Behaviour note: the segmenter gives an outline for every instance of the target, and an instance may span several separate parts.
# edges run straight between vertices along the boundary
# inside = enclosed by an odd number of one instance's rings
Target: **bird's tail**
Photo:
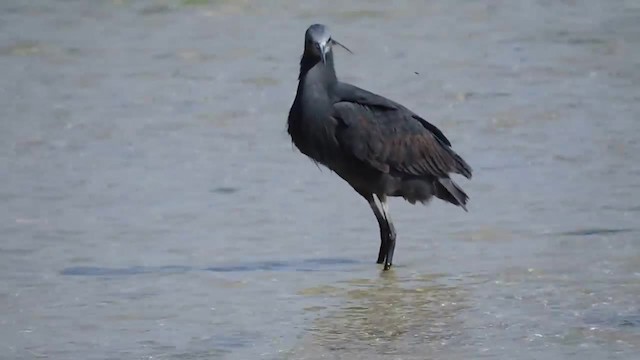
[[[466,204],[469,198],[465,192],[454,182],[449,178],[440,178],[435,181],[435,195],[439,198],[445,201],[449,202],[453,204],[461,207],[467,212]]]
[[[460,156],[451,149],[449,147],[449,151],[454,160],[454,168],[453,172],[460,174],[464,176],[469,179],[471,179],[473,170],[469,164]]]

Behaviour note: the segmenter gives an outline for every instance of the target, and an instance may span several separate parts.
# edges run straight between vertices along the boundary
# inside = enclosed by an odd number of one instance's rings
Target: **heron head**
[[[351,53],[353,52],[337,41],[333,39],[327,26],[320,24],[314,24],[308,28],[305,34],[305,53],[319,58],[324,64],[326,61],[326,55],[330,52],[333,45],[338,45]]]

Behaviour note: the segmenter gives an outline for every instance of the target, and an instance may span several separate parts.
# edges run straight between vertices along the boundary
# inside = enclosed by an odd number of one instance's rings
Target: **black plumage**
[[[377,263],[383,263],[386,271],[392,265],[396,236],[386,203],[388,196],[402,197],[413,204],[419,202],[426,203],[434,196],[465,209],[469,196],[449,177],[452,172],[471,178],[473,169],[451,148],[451,143],[438,128],[402,105],[383,97],[349,84],[338,81],[334,67],[332,45],[345,47],[330,37],[328,27],[316,23],[306,30],[304,51],[300,63],[299,83],[296,96],[289,113],[288,130],[294,144],[301,152],[316,162],[328,167],[346,181],[369,202],[378,222],[381,236],[381,243]]]

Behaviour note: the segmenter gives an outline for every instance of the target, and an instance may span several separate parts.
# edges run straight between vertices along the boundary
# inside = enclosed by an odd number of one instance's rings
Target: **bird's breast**
[[[332,118],[330,113],[319,110],[314,111],[307,109],[303,111],[299,109],[293,111],[289,119],[289,133],[295,146],[304,154],[316,161],[328,166],[340,157],[339,146],[335,135],[336,125],[336,121]]]

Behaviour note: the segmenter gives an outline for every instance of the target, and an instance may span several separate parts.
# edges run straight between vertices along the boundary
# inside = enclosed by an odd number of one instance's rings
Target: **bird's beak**
[[[330,50],[332,45],[337,45],[348,51],[349,53],[353,54],[353,52],[348,48],[342,44],[335,40],[331,39],[325,43],[318,44],[320,54],[322,63],[325,64],[326,62],[326,55]]]
[[[348,48],[342,44],[335,40],[331,39],[331,44],[333,45],[337,45],[341,47],[350,53],[353,54],[353,52]]]

